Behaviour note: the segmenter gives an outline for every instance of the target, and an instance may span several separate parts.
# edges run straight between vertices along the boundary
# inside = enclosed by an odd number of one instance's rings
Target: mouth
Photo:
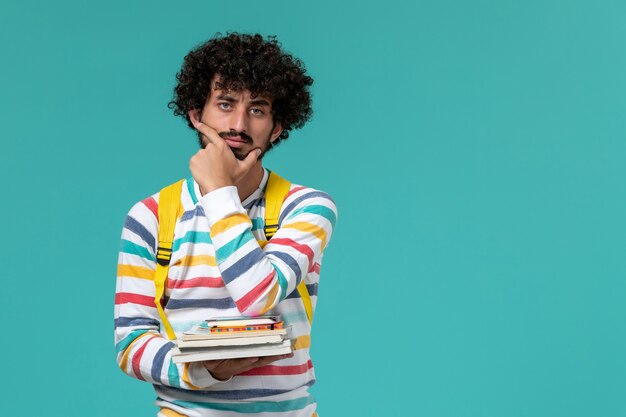
[[[253,142],[252,138],[244,132],[235,132],[237,131],[229,131],[219,132],[218,134],[231,148],[236,149],[242,148],[245,144],[252,144]]]
[[[239,148],[246,144],[248,142],[242,138],[238,136],[228,136],[224,138],[225,142],[232,148]]]

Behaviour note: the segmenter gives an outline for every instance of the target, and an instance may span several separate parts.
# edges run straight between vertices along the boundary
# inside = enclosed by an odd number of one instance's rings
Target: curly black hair
[[[303,62],[282,50],[275,36],[268,36],[266,40],[261,35],[230,33],[224,36],[218,33],[215,37],[195,48],[184,59],[183,66],[176,76],[178,82],[174,90],[174,99],[168,103],[168,108],[173,109],[176,116],[184,116],[190,128],[194,128],[188,116],[188,111],[203,108],[208,95],[211,91],[211,82],[215,76],[219,75],[218,89],[235,91],[249,90],[253,96],[264,95],[272,99],[273,122],[281,123],[283,130],[273,145],[288,138],[290,130],[300,128],[312,117],[311,95],[309,88],[313,83],[313,79],[307,75]]]

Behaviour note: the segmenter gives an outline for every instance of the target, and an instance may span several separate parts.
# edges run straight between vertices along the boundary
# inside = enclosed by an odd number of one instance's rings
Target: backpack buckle
[[[264,228],[264,232],[268,240],[276,233],[279,227],[279,224],[266,224]]]
[[[171,248],[170,248],[159,246],[157,250],[157,263],[162,266],[167,266],[169,263],[171,258],[172,250]]]

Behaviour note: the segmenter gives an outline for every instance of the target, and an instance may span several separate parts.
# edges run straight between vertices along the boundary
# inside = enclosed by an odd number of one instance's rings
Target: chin
[[[238,160],[243,160],[247,157],[248,153],[240,149],[230,147],[230,148],[234,155]]]

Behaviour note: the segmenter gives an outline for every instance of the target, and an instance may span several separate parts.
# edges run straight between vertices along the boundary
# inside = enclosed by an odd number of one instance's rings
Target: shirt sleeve
[[[294,291],[300,282],[322,257],[323,253],[329,242],[337,219],[337,210],[335,204],[328,194],[318,190],[293,186],[282,205],[279,219],[280,227],[265,247],[261,248],[252,233],[252,223],[240,201],[236,187],[224,187],[206,194],[200,200],[210,225],[210,234],[216,253],[216,262],[222,276],[225,286],[241,314],[249,316],[261,315],[270,310]]]
[[[175,344],[162,335],[159,315],[154,303],[155,287],[153,279],[156,266],[156,249],[158,244],[157,195],[149,198],[133,206],[126,218],[122,233],[117,272],[114,317],[114,334],[117,362],[122,371],[135,378],[156,384],[194,390],[205,388],[220,382],[212,376],[200,362],[188,364],[175,364],[171,358]]]

